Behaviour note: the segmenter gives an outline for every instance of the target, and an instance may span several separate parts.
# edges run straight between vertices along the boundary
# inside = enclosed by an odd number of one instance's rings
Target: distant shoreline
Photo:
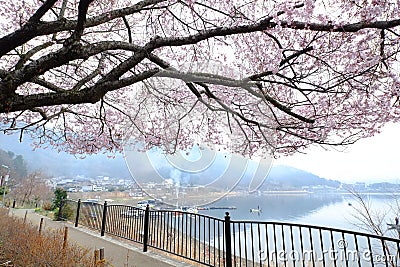
[[[353,195],[353,193],[349,192],[339,191],[341,192],[335,192],[329,191],[325,192],[321,191],[311,192],[313,191],[299,190],[279,190],[275,191],[260,191],[259,195],[261,196],[276,195],[286,195],[290,196],[301,195]],[[362,192],[357,192],[357,194],[365,195],[369,195],[380,196],[378,195],[387,196],[399,196],[400,192],[374,192],[360,191]],[[228,198],[230,196],[240,196],[257,195],[257,193],[254,193],[250,194],[246,191],[232,191],[227,194]]]
[[[241,197],[256,196],[260,197],[277,196],[285,196],[289,197],[302,196],[318,197],[323,196],[352,196],[352,192],[312,192],[304,190],[281,190],[279,191],[260,191],[260,194],[254,193],[250,194],[246,191],[217,192],[210,192],[207,194],[200,194],[196,196],[188,197],[184,197],[180,199],[176,199],[176,201],[183,200],[188,205],[193,205],[198,206],[199,199],[203,200],[203,204],[200,204],[200,206],[208,205],[224,198],[237,197]],[[127,192],[93,192],[83,193],[79,193],[69,193],[70,199],[83,199],[98,198],[99,202],[106,201],[110,203],[114,201],[116,202],[134,204],[139,201],[153,198],[149,196],[134,197],[130,197]],[[358,192],[362,195],[377,196],[400,196],[400,192]],[[209,201],[211,203],[204,203]]]

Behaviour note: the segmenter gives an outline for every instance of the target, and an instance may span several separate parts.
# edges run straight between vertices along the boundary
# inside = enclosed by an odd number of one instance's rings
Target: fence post
[[[67,246],[68,232],[68,227],[65,227],[64,230],[63,243],[63,247],[62,245],[63,250],[65,250]]]
[[[78,224],[80,212],[81,201],[79,198],[78,200],[76,214],[75,223],[75,227],[78,227]]]
[[[224,224],[225,224],[224,230],[225,228],[225,246],[226,244],[225,253],[226,254],[225,257],[226,267],[232,267],[232,255],[231,242],[231,238],[230,219],[229,212],[226,212]]]
[[[104,204],[103,212],[102,221],[101,232],[101,236],[104,236],[105,232],[106,222],[107,206],[107,201],[105,201]]]
[[[24,217],[24,222],[23,220],[24,224],[26,223],[27,215],[28,211],[26,209]]]
[[[44,221],[43,216],[40,220],[39,228],[38,233],[39,231],[39,235],[41,235],[43,224],[43,219]]]
[[[58,213],[57,220],[60,221],[62,220],[62,208],[64,204],[64,198],[61,198],[60,200],[60,204]]]
[[[99,260],[100,262],[99,267],[105,267],[105,261],[104,248],[100,248],[99,251],[99,256],[100,256]]]
[[[143,252],[147,252],[147,247],[149,231],[149,204],[147,204],[145,211],[144,221],[143,238]]]

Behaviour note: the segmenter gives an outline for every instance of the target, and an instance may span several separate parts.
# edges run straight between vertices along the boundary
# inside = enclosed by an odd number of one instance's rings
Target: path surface
[[[192,266],[186,262],[180,261],[172,259],[157,253],[157,251],[149,251],[145,253],[141,251],[141,248],[120,241],[109,236],[105,236],[101,237],[99,232],[95,232],[82,227],[75,228],[71,222],[62,222],[54,221],[47,217],[36,214],[33,210],[17,209],[10,209],[10,214],[24,219],[24,217],[27,210],[27,220],[33,224],[39,226],[41,218],[44,218],[43,230],[50,229],[56,229],[68,227],[68,240],[73,241],[80,245],[88,248],[93,251],[96,249],[104,248],[105,259],[115,267],[169,267],[178,266],[176,267]]]

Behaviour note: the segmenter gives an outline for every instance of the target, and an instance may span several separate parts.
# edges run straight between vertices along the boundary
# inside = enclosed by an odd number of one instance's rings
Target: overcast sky
[[[338,152],[331,149],[328,152],[321,148],[315,147],[308,150],[306,155],[300,154],[275,160],[275,164],[284,164],[299,168],[313,173],[323,178],[334,179],[344,182],[365,181],[365,182],[376,181],[381,181],[400,182],[400,124],[391,124],[384,127],[381,133],[373,137],[360,140],[355,144],[349,147],[343,152]]]

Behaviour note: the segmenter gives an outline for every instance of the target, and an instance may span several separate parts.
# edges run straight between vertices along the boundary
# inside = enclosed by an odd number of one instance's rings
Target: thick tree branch
[[[18,30],[5,36],[0,39],[0,57],[6,54],[17,47],[18,47],[36,37],[53,34],[60,32],[73,30],[76,28],[78,21],[62,19],[51,22],[46,22],[38,21],[34,23],[28,23]],[[166,1],[167,0],[145,0],[126,8],[114,10],[89,19],[85,24],[84,28],[94,27],[111,20],[139,12],[150,6]]]
[[[8,73],[4,80],[0,82],[0,88],[4,88],[4,93],[12,94],[20,84],[27,82],[51,69],[61,66],[73,60],[87,58],[91,56],[96,55],[107,50],[122,49],[133,51],[138,51],[141,49],[139,46],[122,42],[112,42],[101,42],[86,46],[76,45],[73,47],[63,47],[57,51],[44,56],[20,68]],[[125,72],[130,68],[125,68]],[[123,71],[120,75],[124,73]]]
[[[47,0],[35,13],[36,14],[32,15],[28,22],[28,24],[31,23],[35,23],[39,22],[39,21],[53,6],[57,1],[58,0]]]
[[[68,46],[69,45],[75,42],[79,41],[83,33],[85,27],[87,11],[89,6],[94,0],[80,0],[78,8],[78,18],[74,33],[72,34],[70,38],[67,39],[64,45]]]
[[[297,21],[289,22],[285,21],[281,22],[281,27],[299,30],[307,30],[323,32],[355,32],[359,31],[363,29],[388,29],[396,27],[400,25],[400,19],[395,20],[384,21],[366,22],[360,22],[348,24],[340,25],[334,25],[330,23],[324,24],[313,23],[309,23]],[[269,26],[271,27],[275,27],[279,24],[274,23]]]
[[[46,80],[35,77],[32,82],[50,90],[54,92],[64,92],[65,90],[47,81]]]
[[[369,28],[382,29],[388,29],[396,27],[400,25],[400,19],[387,21],[365,22],[361,22],[344,25],[334,25],[330,23],[325,24],[311,23],[296,21],[291,22],[283,21],[278,23],[273,21],[274,17],[270,16],[254,24],[247,24],[231,27],[216,27],[212,29],[200,31],[198,34],[191,35],[183,37],[160,38],[155,44],[155,48],[166,46],[179,46],[183,45],[194,44],[212,37],[225,36],[244,33],[248,33],[258,31],[262,31],[277,27],[279,25],[284,28],[288,28],[300,30],[304,30],[334,32],[356,32],[360,30]],[[53,22],[43,22],[39,23],[33,28],[27,24],[19,30],[0,39],[0,56],[1,56],[31,39],[37,36],[52,34],[63,31],[73,30],[77,25],[77,21],[57,21]],[[116,18],[123,17],[140,11],[148,6],[158,4],[166,0],[146,0],[138,3],[128,8],[111,11],[111,12],[89,19],[83,28],[88,28],[96,26]]]
[[[2,102],[0,102],[0,113],[28,110],[38,107],[49,106],[53,106],[65,104],[72,104],[95,103],[101,99],[107,92],[119,89],[142,81],[151,77],[160,71],[157,69],[153,69],[151,70],[145,71],[135,76],[119,80],[100,82],[95,85],[84,90],[76,91],[67,90],[54,93],[44,93],[25,96],[21,96],[17,95],[12,98],[12,105]]]
[[[40,35],[38,29],[39,24],[40,26],[40,19],[58,0],[47,0],[37,11],[28,21],[22,28],[10,34],[0,38],[0,57],[4,55],[9,52],[15,48],[20,46],[35,37]]]
[[[46,42],[35,47],[26,53],[20,56],[21,58],[17,63],[15,67],[15,69],[19,69],[20,68],[34,55],[40,51],[46,48],[51,46],[54,43],[52,42]]]
[[[231,27],[218,27],[208,30],[203,30],[196,34],[183,37],[160,38],[153,40],[153,46],[156,48],[167,46],[180,46],[199,43],[200,42],[215,37],[227,36],[266,30],[277,27],[278,23],[273,22],[273,17],[268,17],[256,23]],[[369,28],[384,29],[396,27],[400,25],[400,19],[398,20],[370,22],[372,23],[363,22],[344,25],[339,27],[331,24],[317,24],[301,22],[297,22],[295,21],[290,23],[283,21],[280,23],[281,27],[302,30],[337,32],[356,32],[360,30]]]

